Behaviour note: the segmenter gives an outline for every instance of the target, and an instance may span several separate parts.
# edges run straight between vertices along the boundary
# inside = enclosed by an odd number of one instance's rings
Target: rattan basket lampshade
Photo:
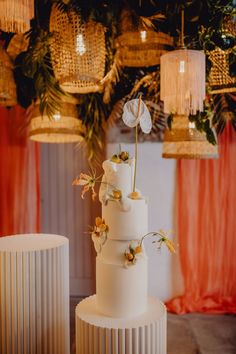
[[[119,56],[120,62],[122,66],[133,67],[145,67],[159,65],[161,55],[169,50],[173,49],[173,38],[166,34],[161,32],[156,32],[153,30],[139,29],[141,30],[131,31],[121,34],[117,39],[117,48],[119,52]]]
[[[73,10],[70,10],[69,13],[62,12],[54,5],[51,12],[50,19],[50,31],[53,32],[53,39],[51,45],[51,55],[53,68],[55,76],[59,82],[60,86],[67,92],[74,93],[86,93],[99,91],[101,89],[100,80],[103,79],[105,71],[105,59],[106,55],[105,44],[105,30],[103,26],[91,20],[85,23],[82,20],[81,16]]]
[[[218,158],[218,146],[210,144],[208,141],[205,134],[198,131],[195,126],[194,123],[190,123],[186,115],[175,115],[173,119],[172,130],[166,129],[164,137],[162,157],[166,158],[185,159],[201,159]]]
[[[0,45],[0,105],[3,106],[12,106],[16,104],[17,102],[16,85],[14,80],[13,71],[13,65],[11,60],[9,56],[5,50]]]
[[[78,116],[75,104],[73,103],[64,102],[59,112],[54,115],[54,117],[50,119],[49,117],[45,115],[41,116],[39,109],[39,103],[36,103],[32,115],[29,134],[30,139],[38,142],[53,143],[70,143],[79,142],[83,140],[82,135],[84,132],[84,127],[81,120],[77,118]]]
[[[173,38],[166,34],[162,32],[157,32],[151,28],[146,28],[135,16],[130,9],[124,9],[121,14],[120,25],[120,30],[121,34],[117,38],[116,45],[119,55],[120,65],[128,67],[146,67],[158,65],[160,64],[160,56],[164,53],[172,49],[173,49]]]
[[[209,75],[209,82],[211,89],[211,93],[214,94],[232,92],[236,92],[236,76],[230,75],[229,64],[229,57],[232,52],[236,50],[236,45],[234,47],[226,50],[222,50],[222,49],[218,47],[213,50],[208,52],[208,57],[212,64],[212,66]],[[236,34],[236,22],[231,18],[226,18],[223,27],[223,35],[231,35],[235,42]]]
[[[34,16],[34,0],[0,0],[0,29],[6,32],[20,33],[24,33],[30,29],[30,21]]]

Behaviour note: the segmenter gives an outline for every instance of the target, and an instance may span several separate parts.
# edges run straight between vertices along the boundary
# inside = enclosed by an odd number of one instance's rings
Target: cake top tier
[[[103,192],[108,189],[117,190],[121,191],[123,197],[128,197],[132,191],[133,186],[134,164],[134,158],[129,158],[124,161],[118,159],[116,163],[112,156],[112,159],[104,161],[102,165],[104,172],[100,189],[100,197]]]

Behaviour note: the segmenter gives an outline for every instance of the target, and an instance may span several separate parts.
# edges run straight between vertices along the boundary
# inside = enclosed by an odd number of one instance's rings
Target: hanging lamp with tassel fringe
[[[205,74],[205,54],[201,51],[186,49],[184,43],[184,12],[182,9],[181,34],[181,42],[180,49],[169,52],[161,56],[160,63],[160,97],[163,102],[164,100],[164,113],[184,115],[195,114],[199,111],[203,111],[203,102],[205,98],[205,83],[206,79]]]
[[[20,33],[24,33],[30,29],[30,21],[34,16],[34,0],[0,0],[0,29],[6,32]]]

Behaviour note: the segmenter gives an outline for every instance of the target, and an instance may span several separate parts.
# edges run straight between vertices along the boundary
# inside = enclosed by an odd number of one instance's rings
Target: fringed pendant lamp
[[[98,92],[101,88],[100,81],[103,79],[105,71],[105,59],[106,55],[105,42],[105,30],[102,25],[91,20],[85,23],[79,14],[72,9],[68,13],[60,11],[56,5],[53,5],[50,17],[50,31],[54,33],[51,45],[51,54],[52,64],[55,76],[61,86],[66,92],[75,93],[81,93]]]
[[[182,9],[181,34],[181,49],[165,54],[161,58],[161,71],[160,94],[161,98],[164,102],[164,113],[173,114],[174,116],[171,130],[166,129],[164,137],[163,150],[163,158],[186,158],[190,159],[205,158],[213,158],[218,157],[218,150],[217,145],[213,145],[208,141],[204,132],[199,132],[196,128],[194,123],[189,121],[188,116],[204,110],[203,102],[205,98],[205,57],[204,53],[199,51],[186,49],[184,45],[184,12]]]
[[[218,146],[214,145],[207,141],[206,136],[204,132],[199,132],[196,128],[194,122],[189,122],[188,116],[184,115],[175,115],[173,119],[172,126],[171,130],[166,129],[164,137],[162,157],[167,158],[172,158],[179,159],[177,158],[190,159],[199,159],[218,158]]]
[[[30,21],[34,16],[34,0],[0,0],[0,29],[6,32],[20,33],[24,33],[30,29]]]
[[[78,117],[76,106],[74,103],[68,102],[63,102],[61,109],[51,119],[46,115],[42,116],[39,110],[39,103],[37,102],[33,110],[30,124],[30,128],[29,135],[30,139],[38,142],[53,143],[72,143],[79,142],[83,140],[84,127],[81,120]]]
[[[184,12],[182,9],[182,14],[181,45],[180,49],[167,53],[161,56],[160,71],[161,69],[160,80],[160,97],[163,102],[164,100],[164,113],[183,115],[195,114],[199,111],[203,111],[203,102],[205,98],[205,56],[203,52],[195,50],[189,50],[184,47]]]
[[[121,35],[117,38],[116,43],[117,48],[119,55],[120,64],[123,66],[132,67],[146,67],[158,65],[160,64],[160,59],[161,55],[168,51],[173,49],[173,38],[166,34],[161,32],[157,32],[151,29],[152,28],[146,29],[143,25],[139,24],[134,24],[131,11],[127,9],[124,9],[121,15]]]
[[[13,72],[13,65],[11,60],[9,56],[5,50],[3,49],[1,45],[0,46],[0,105],[3,106],[11,106],[16,105],[17,101],[16,86],[14,79]]]
[[[236,50],[236,46],[232,46],[234,47],[224,50],[218,47],[213,50],[208,52],[208,57],[212,64],[212,66],[209,75],[209,82],[211,90],[210,93],[213,94],[233,92],[236,92],[236,76],[230,73],[229,60],[230,55]],[[223,32],[222,37],[231,36],[233,41],[235,41],[236,35],[236,21],[231,18],[225,18],[223,25]]]

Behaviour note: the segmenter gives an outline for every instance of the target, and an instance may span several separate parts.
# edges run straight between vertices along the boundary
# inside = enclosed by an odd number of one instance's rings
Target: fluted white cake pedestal
[[[128,319],[113,318],[104,316],[97,311],[96,306],[96,295],[85,299],[76,306],[76,354],[166,354],[166,309],[163,303],[153,298],[149,298],[147,310],[144,314],[134,318]]]
[[[36,235],[19,235],[0,238],[0,354],[69,354],[69,272],[68,249],[68,239],[62,236],[38,234]]]

